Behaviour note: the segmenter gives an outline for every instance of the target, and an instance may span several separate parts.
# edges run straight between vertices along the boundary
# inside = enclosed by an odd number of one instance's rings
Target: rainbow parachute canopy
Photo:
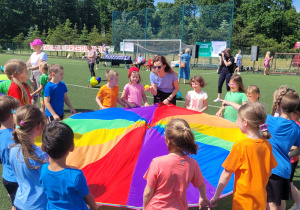
[[[87,180],[91,193],[94,195],[96,202],[104,205],[117,206],[138,209],[143,208],[143,192],[147,182],[143,178],[153,158],[168,154],[167,148],[165,144],[164,135],[165,128],[168,121],[174,118],[181,118],[187,121],[195,135],[196,141],[200,149],[197,155],[190,156],[197,160],[199,164],[205,180],[208,198],[212,197],[217,186],[220,175],[223,170],[221,165],[229,153],[234,142],[245,138],[245,135],[241,133],[238,127],[233,123],[218,117],[174,106],[166,106],[155,105],[151,106],[131,109],[113,108],[96,111],[77,114],[63,121],[72,128],[75,134],[75,150],[67,157],[67,164],[73,166],[82,170]],[[198,206],[199,197],[199,193],[197,189],[190,185],[187,191],[187,196],[189,207]],[[233,176],[224,191],[223,197],[231,193],[233,189]]]

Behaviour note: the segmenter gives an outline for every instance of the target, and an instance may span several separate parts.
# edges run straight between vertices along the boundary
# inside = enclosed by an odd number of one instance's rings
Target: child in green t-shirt
[[[245,93],[245,91],[243,83],[241,76],[237,75],[235,75],[231,77],[229,82],[228,84],[230,88],[230,91],[226,93],[225,99],[226,101],[230,101],[240,105],[246,104],[247,102],[247,96]],[[226,106],[222,105],[222,106],[218,112],[216,114],[217,116],[222,117],[222,112],[225,108],[224,117],[224,118],[233,122],[236,122],[238,110],[231,106]]]
[[[48,62],[41,62],[39,66],[39,70],[43,73],[39,80],[40,80],[40,87],[30,95],[33,97],[39,93],[41,93],[41,107],[43,112],[45,113],[44,95],[44,89],[49,80],[48,79],[48,69],[51,67],[46,63]]]

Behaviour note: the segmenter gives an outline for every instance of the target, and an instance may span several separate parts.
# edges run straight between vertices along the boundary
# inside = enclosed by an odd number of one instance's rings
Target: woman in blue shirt
[[[179,76],[178,83],[182,77],[184,80],[184,84],[186,84],[186,80],[189,80],[190,74],[190,70],[189,63],[191,59],[191,57],[189,53],[190,53],[190,49],[188,48],[185,50],[185,54],[182,54],[182,51],[178,56],[182,58],[182,62],[185,62],[185,67],[179,67]]]
[[[166,60],[167,59],[163,56],[156,56],[153,61],[153,70],[150,74],[150,78],[151,86],[148,90],[146,88],[145,92],[151,91],[151,92],[154,96],[154,103],[162,102],[165,104],[173,103],[172,104],[176,105],[176,95],[179,90],[179,85],[177,73],[173,70]]]

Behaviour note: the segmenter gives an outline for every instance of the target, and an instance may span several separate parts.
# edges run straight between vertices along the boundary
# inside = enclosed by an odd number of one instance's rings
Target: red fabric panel
[[[96,202],[109,203],[115,204],[126,205],[127,200],[131,183],[131,180],[140,151],[145,133],[146,127],[140,127],[130,132],[122,138],[118,144],[105,156],[101,159],[84,167],[82,170],[87,180],[90,191],[94,195]]]
[[[202,112],[192,111],[194,110],[189,110],[184,108],[178,107],[172,104],[166,105],[164,105],[161,103],[160,102],[155,112],[153,117],[152,124],[155,124],[156,122],[161,120],[167,117],[173,116],[184,115],[190,115],[199,114]]]

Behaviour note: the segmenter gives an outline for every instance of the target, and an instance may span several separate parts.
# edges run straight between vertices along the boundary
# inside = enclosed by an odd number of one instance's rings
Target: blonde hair
[[[258,86],[254,85],[249,85],[246,91],[246,94],[255,94],[259,95],[258,99],[259,101],[260,95],[260,90]]]
[[[231,80],[235,82],[239,87],[239,92],[245,93],[245,89],[243,84],[242,77],[239,75],[233,75],[230,79],[229,81],[231,81]]]
[[[267,51],[266,56],[270,57],[268,56],[270,56],[270,51]]]
[[[111,69],[109,70],[107,70],[105,74],[105,75],[107,79],[108,81],[108,79],[112,79],[116,76],[118,76],[118,73],[115,71]]]
[[[256,129],[260,129],[259,127],[266,122],[267,115],[264,107],[261,103],[257,102],[249,102],[246,104],[242,105],[238,111],[238,117],[247,121],[249,126]],[[272,138],[271,137],[271,135],[267,129],[266,131],[262,131],[262,137],[268,139]]]
[[[24,69],[27,69],[26,63],[23,60],[19,59],[12,59],[8,61],[7,62],[4,66],[4,72],[10,80],[16,84],[21,91],[21,103],[26,105],[31,103],[31,101],[29,101],[29,97],[25,88],[24,89],[24,85],[29,91],[30,92],[32,92],[32,88],[29,84],[20,82],[19,80],[14,77],[16,76],[14,75],[23,73]]]
[[[293,113],[297,108],[299,104],[299,97],[298,93],[294,90],[289,88],[288,86],[284,85],[277,89],[273,94],[274,98],[272,109],[272,113],[270,114],[274,115],[277,109],[277,105],[278,106],[282,109],[283,112],[288,113]]]
[[[56,73],[54,74],[58,73],[59,70],[63,70],[64,69],[61,65],[57,64],[52,64],[50,67],[48,77],[49,80],[53,79],[52,78],[52,73]]]
[[[0,123],[7,121],[12,114],[12,110],[13,110],[17,109],[20,105],[20,101],[15,98],[11,96],[6,95],[2,95],[1,97],[0,95]]]
[[[190,53],[190,49],[188,48],[186,48],[185,53],[189,53],[188,54]]]
[[[205,87],[206,85],[206,83],[204,79],[199,75],[194,76],[189,82],[189,84],[191,87],[193,82],[198,82],[199,83],[201,88]]]
[[[133,84],[132,83],[130,79],[132,74],[138,74],[139,76],[139,80],[137,81],[137,85],[138,84],[142,81],[140,73],[137,71],[132,71],[129,76],[129,84]]]
[[[50,66],[47,62],[43,61],[44,62],[40,62],[39,67],[39,69],[41,69],[43,74],[48,74],[48,69],[49,71]]]
[[[173,119],[167,124],[165,132],[165,137],[169,140],[170,144],[176,147],[186,154],[197,154],[198,146],[195,142],[195,138],[193,133],[189,125],[185,120],[181,119]]]
[[[14,115],[14,122],[16,126],[16,128],[12,133],[15,143],[13,146],[20,144],[20,148],[22,151],[24,161],[27,167],[31,169],[37,169],[40,167],[38,166],[32,166],[30,165],[28,160],[31,159],[36,161],[40,163],[44,163],[48,161],[37,158],[34,148],[32,146],[31,141],[29,136],[32,131],[33,128],[40,125],[40,124],[44,127],[46,123],[46,119],[44,115],[40,110],[39,108],[34,105],[27,105],[17,109],[17,110]]]

